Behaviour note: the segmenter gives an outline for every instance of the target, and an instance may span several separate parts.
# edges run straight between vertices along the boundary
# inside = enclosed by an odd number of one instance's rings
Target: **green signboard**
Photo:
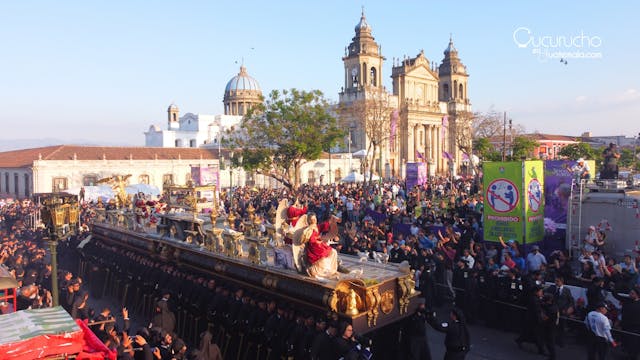
[[[483,181],[484,197],[484,240],[497,241],[500,236],[507,240],[520,241],[523,236],[522,219],[523,211],[521,198],[522,178],[522,164],[518,162],[488,162],[483,164],[484,182]]]

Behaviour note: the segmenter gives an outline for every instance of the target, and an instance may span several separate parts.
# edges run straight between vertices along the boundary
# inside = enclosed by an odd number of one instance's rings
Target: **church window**
[[[363,85],[367,85],[367,65],[368,64],[364,63],[362,65],[362,72],[361,70],[362,78],[362,83]]]
[[[453,97],[454,99],[458,98],[457,87],[457,81],[454,81],[453,90]]]
[[[443,96],[444,100],[449,100],[449,86],[448,84],[444,84],[443,87]]]
[[[175,147],[182,147],[182,141],[180,139],[176,139],[178,140],[175,140]]]
[[[16,173],[14,173],[14,191],[17,198],[19,195],[19,175]]]
[[[193,148],[197,147],[197,144],[195,139],[191,139],[190,142],[190,147]]]
[[[83,186],[94,186],[96,183],[98,179],[97,178],[95,175],[87,175],[83,177]]]
[[[150,183],[149,179],[149,175],[145,174],[143,174],[139,176],[138,183],[143,184],[148,184]]]
[[[461,83],[459,86],[459,97],[462,99],[464,99],[463,89],[463,85]]]
[[[7,173],[9,172],[5,173],[5,192],[8,193],[9,193],[9,173]]]
[[[377,86],[377,71],[375,67],[372,67],[370,70],[371,85],[373,86]]]
[[[30,195],[30,185],[29,176],[28,174],[24,174],[24,188],[25,196],[27,199]]]
[[[67,190],[68,188],[68,182],[66,177],[54,177],[52,181],[52,188],[53,192],[57,192]]]
[[[177,121],[177,114],[175,113],[172,114],[173,121]]]

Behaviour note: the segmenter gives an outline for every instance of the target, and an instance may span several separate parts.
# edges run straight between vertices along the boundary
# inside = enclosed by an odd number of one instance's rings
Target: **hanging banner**
[[[427,175],[427,164],[423,162],[415,162],[411,163],[406,163],[406,189],[409,191],[413,190],[414,186],[421,186],[425,184],[428,178]]]
[[[534,243],[544,240],[544,210],[545,206],[544,195],[544,166],[542,161],[538,160],[524,161],[524,199],[526,223],[525,224],[525,235],[526,243]]]
[[[522,241],[523,235],[522,218],[523,214],[523,210],[521,198],[521,189],[523,181],[522,174],[522,162],[484,162],[483,167],[484,179],[483,183],[485,204],[484,207],[484,239],[490,241],[497,241],[501,235],[505,241],[512,240],[519,242]]]

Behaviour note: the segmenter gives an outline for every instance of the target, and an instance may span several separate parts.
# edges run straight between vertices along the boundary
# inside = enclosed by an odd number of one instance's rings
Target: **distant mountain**
[[[101,142],[75,139],[68,140],[64,140],[53,138],[44,138],[40,139],[0,139],[0,151],[6,151],[24,149],[35,148],[56,145],[74,145],[97,146],[142,146],[138,144],[131,144],[105,141]]]

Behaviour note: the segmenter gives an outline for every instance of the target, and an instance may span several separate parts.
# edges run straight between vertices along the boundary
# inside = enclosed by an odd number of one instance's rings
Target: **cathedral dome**
[[[225,93],[238,91],[250,90],[257,91],[261,91],[258,83],[255,79],[248,75],[245,67],[241,65],[239,74],[235,76],[226,84]]]

